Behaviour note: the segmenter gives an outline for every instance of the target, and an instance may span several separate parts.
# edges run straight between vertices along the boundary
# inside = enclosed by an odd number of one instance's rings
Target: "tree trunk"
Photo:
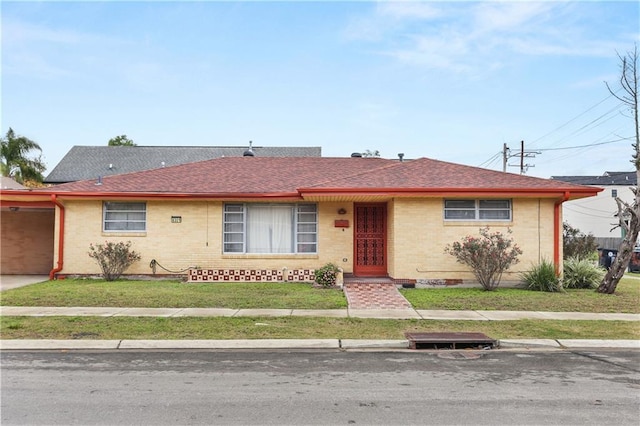
[[[618,283],[623,276],[627,269],[636,244],[640,228],[640,127],[638,107],[638,52],[636,44],[634,50],[623,57],[618,55],[621,61],[621,70],[620,85],[626,94],[619,96],[607,85],[610,93],[624,104],[630,108],[633,116],[635,127],[635,137],[633,162],[636,172],[636,185],[633,189],[635,197],[633,204],[629,205],[616,198],[616,202],[618,206],[618,218],[620,227],[626,231],[625,236],[619,247],[617,256],[596,291],[600,293],[611,294],[615,292]],[[625,222],[629,217],[629,224]]]
[[[620,245],[618,251],[616,258],[608,270],[596,291],[600,293],[611,294],[615,292],[617,285],[627,269],[633,252],[638,234],[638,220],[636,215],[632,215],[628,231]]]
[[[617,285],[627,269],[633,253],[639,233],[640,229],[639,206],[640,208],[640,192],[637,185],[633,190],[635,194],[635,199],[633,205],[629,205],[616,198],[618,206],[618,217],[621,228],[625,230],[626,234],[619,247],[617,256],[596,291],[600,293],[611,294],[615,292]],[[640,182],[640,170],[636,170],[636,176],[637,182]],[[625,217],[629,217],[629,224],[626,223]]]

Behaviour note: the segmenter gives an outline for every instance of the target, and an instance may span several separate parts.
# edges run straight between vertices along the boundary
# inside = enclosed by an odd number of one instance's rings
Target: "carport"
[[[55,205],[47,196],[31,194],[31,190],[20,188],[6,188],[3,183],[0,199],[0,275],[48,275],[54,267]]]

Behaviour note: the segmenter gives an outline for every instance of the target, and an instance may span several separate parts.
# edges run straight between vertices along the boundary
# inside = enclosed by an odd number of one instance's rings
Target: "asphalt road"
[[[99,352],[65,351],[24,352],[8,351],[1,352],[1,425],[120,424],[152,425],[221,424],[299,425],[308,424],[355,425],[436,424],[502,424],[637,425],[640,415],[640,352],[631,350],[555,351],[551,352],[491,350],[482,352],[464,351],[341,352],[335,351],[120,351]]]

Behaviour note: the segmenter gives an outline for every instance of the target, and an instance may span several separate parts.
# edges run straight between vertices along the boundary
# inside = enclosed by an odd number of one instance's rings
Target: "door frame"
[[[388,264],[388,242],[387,206],[387,202],[377,203],[369,202],[371,203],[354,203],[354,221],[353,244],[353,274],[357,277],[388,277],[388,272],[387,268]],[[357,235],[358,223],[358,208],[374,207],[381,208],[383,216],[383,226],[384,264],[379,267],[381,268],[358,268],[358,239]]]

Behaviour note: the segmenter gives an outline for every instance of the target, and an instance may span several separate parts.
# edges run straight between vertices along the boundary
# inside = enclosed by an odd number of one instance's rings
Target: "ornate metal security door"
[[[387,276],[386,227],[386,204],[355,204],[354,260],[354,274],[357,276]]]

